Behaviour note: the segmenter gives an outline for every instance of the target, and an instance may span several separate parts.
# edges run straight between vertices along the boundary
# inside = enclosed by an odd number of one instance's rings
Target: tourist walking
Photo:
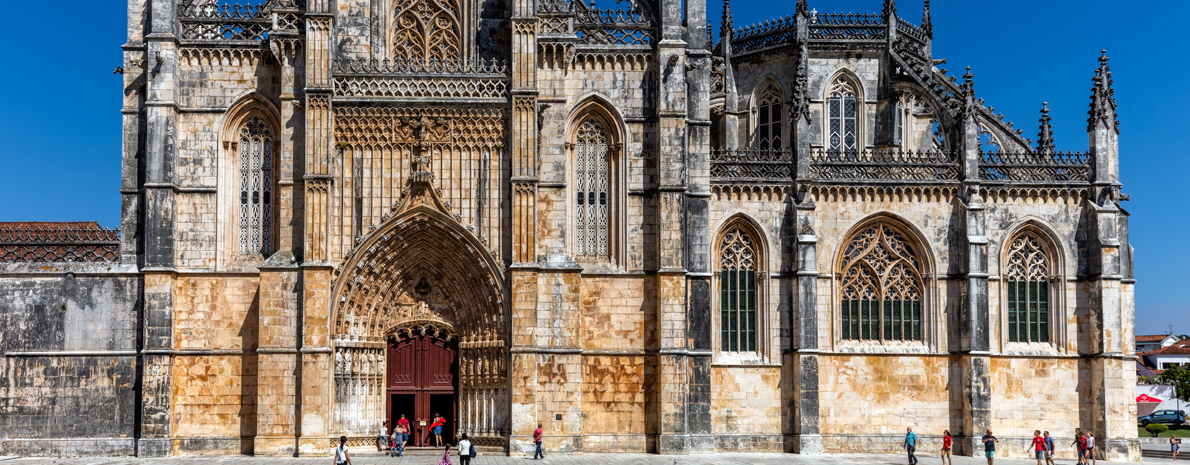
[[[473,445],[465,433],[463,433],[458,446],[460,465],[469,465],[471,457],[473,457],[474,451],[474,447]]]
[[[1172,454],[1172,460],[1177,460],[1177,456],[1180,448],[1180,444],[1181,440],[1177,439],[1175,435],[1171,434],[1170,441],[1170,446]]]
[[[445,419],[441,417],[437,412],[434,416],[434,421],[431,423],[430,428],[435,437],[436,444],[439,448],[443,445],[442,443],[441,432],[443,427],[446,423]]]
[[[533,434],[533,438],[535,445],[535,451],[534,455],[533,460],[544,459],[544,455],[542,447],[542,440],[543,436],[542,429],[542,425],[540,422]]]
[[[918,461],[915,456],[915,447],[917,438],[911,427],[908,427],[906,436],[904,441],[904,445],[908,454],[909,465],[916,465]]]
[[[1055,465],[1054,458],[1054,441],[1049,432],[1047,430],[1043,433],[1046,451],[1045,458],[1046,456],[1046,465]]]
[[[944,430],[942,444],[941,456],[943,465],[953,465],[951,458],[951,454],[953,443],[953,439],[949,430]]]
[[[380,429],[380,432],[377,443],[378,451],[384,451],[388,450],[389,446],[388,442],[389,438],[388,433],[388,420],[384,420]]]
[[[1040,430],[1035,430],[1033,439],[1028,449],[1033,451],[1038,465],[1044,465],[1045,451],[1045,441]]]
[[[345,436],[340,436],[339,444],[334,451],[334,457],[335,465],[351,465],[351,462],[346,445],[347,437]]]
[[[993,434],[992,430],[988,429],[982,439],[988,464],[993,465],[995,454],[995,444],[999,441]]]
[[[453,465],[452,461],[450,460],[451,444],[447,443],[444,449],[444,454],[442,458],[439,463],[439,465]]]
[[[394,427],[392,435],[392,453],[399,457],[403,456],[403,451],[405,439],[407,435],[407,427],[400,422],[404,421],[402,414],[402,419],[398,421]]]
[[[401,442],[400,447],[400,451],[402,452],[406,445],[410,436],[411,430],[410,422],[406,418],[404,414],[400,414],[400,418],[397,422],[398,427],[402,430]]]
[[[1078,454],[1077,464],[1084,464],[1085,462],[1086,439],[1083,435],[1081,428],[1076,428],[1075,434],[1075,438],[1072,444],[1072,446],[1077,448]]]
[[[1095,465],[1096,461],[1095,452],[1095,438],[1093,432],[1086,432],[1086,453],[1091,465]]]

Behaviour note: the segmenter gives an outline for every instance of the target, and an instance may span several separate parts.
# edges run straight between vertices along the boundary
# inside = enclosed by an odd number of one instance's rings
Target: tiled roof
[[[119,232],[115,229],[102,229],[97,222],[0,222],[0,262],[100,262],[111,263],[119,260]]]
[[[1169,335],[1136,335],[1135,338],[1136,342],[1158,342],[1164,340]]]
[[[1145,352],[1143,355],[1149,356],[1158,355],[1190,355],[1190,339],[1183,339],[1169,346]]]

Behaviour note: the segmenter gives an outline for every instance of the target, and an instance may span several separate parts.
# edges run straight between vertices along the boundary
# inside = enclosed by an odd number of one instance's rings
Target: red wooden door
[[[453,432],[456,428],[457,412],[455,397],[456,350],[450,342],[432,336],[420,335],[412,337],[389,341],[387,364],[387,401],[390,421],[395,421],[403,413],[412,425],[410,445],[417,446],[434,445],[429,427],[436,412],[447,420],[442,432],[443,442],[453,442]],[[412,405],[406,401],[412,397]]]

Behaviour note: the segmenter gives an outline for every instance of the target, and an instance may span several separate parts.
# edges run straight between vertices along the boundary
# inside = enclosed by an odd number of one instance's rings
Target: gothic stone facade
[[[363,446],[396,408],[398,390],[415,387],[448,396],[411,409],[445,409],[449,433],[467,433],[487,448],[523,454],[538,423],[544,424],[546,450],[560,453],[757,451],[819,453],[895,450],[907,425],[931,441],[950,429],[962,454],[975,454],[984,429],[996,430],[1006,456],[1021,455],[1034,428],[1069,438],[1077,425],[1094,432],[1111,459],[1139,460],[1133,397],[1133,280],[1126,212],[1119,206],[1118,127],[1106,54],[1094,74],[1086,153],[1056,152],[1045,108],[1036,145],[976,96],[973,74],[953,79],[931,53],[932,29],[928,6],[919,26],[900,18],[891,0],[874,14],[819,14],[799,0],[791,16],[746,28],[733,28],[728,4],[715,40],[701,0],[639,0],[609,9],[561,0],[274,0],[242,7],[196,0],[129,0],[124,72],[122,223],[117,232],[51,225],[3,228],[0,290],[0,454],[323,454],[340,434]]]

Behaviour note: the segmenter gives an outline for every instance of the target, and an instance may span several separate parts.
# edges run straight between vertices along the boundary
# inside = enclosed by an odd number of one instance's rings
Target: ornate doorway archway
[[[502,269],[478,238],[462,227],[427,181],[412,183],[386,221],[363,238],[336,271],[330,331],[335,354],[332,436],[374,437],[383,421],[391,418],[395,393],[424,394],[425,409],[433,409],[436,395],[450,395],[448,404],[458,413],[438,412],[447,417],[443,440],[465,432],[480,445],[506,446],[509,429],[507,372],[509,323],[506,315]],[[420,368],[429,379],[405,383],[388,375],[412,374]],[[444,371],[441,360],[448,352],[455,358]],[[429,360],[430,346],[436,345],[439,361]]]

